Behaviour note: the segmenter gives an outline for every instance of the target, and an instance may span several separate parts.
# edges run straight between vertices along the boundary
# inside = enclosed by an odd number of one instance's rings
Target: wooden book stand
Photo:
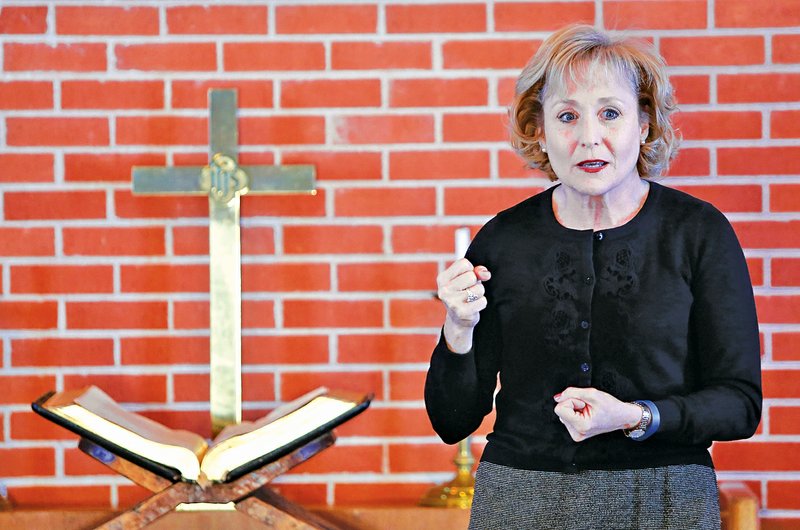
[[[154,494],[132,508],[98,527],[97,530],[129,530],[142,528],[184,503],[234,503],[236,509],[270,528],[282,530],[346,530],[342,527],[324,520],[282,497],[265,486],[268,482],[335,443],[335,435],[329,431],[285,456],[230,482],[203,484],[197,482],[171,481],[113,453],[85,438],[81,438],[79,445],[80,450],[137,484],[150,490]]]

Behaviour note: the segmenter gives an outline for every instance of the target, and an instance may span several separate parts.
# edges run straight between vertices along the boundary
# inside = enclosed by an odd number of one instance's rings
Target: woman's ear
[[[645,143],[649,133],[649,124],[648,122],[644,122],[640,127],[640,144],[644,144]]]

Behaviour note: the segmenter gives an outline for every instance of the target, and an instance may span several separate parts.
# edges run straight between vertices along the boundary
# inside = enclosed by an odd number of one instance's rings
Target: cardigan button
[[[589,371],[590,369],[590,365],[587,363],[582,363],[580,366],[581,371],[585,373]]]
[[[604,233],[601,231],[594,233],[594,239],[598,241],[599,241],[603,240],[604,236]]]
[[[584,277],[584,283],[588,285],[592,283],[593,281],[593,277],[588,275]]]
[[[580,327],[585,330],[586,328],[587,330],[590,326],[590,324],[588,321],[584,320],[580,322]]]

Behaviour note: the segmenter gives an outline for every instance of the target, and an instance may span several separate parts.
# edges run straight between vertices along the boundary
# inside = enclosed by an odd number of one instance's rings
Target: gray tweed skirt
[[[515,469],[484,461],[480,463],[476,475],[475,492],[469,526],[469,530],[514,530],[518,529],[575,530],[625,530],[642,529],[665,530],[718,530],[721,524],[716,476],[713,469],[700,465],[684,465],[628,470],[586,470],[573,474]]]

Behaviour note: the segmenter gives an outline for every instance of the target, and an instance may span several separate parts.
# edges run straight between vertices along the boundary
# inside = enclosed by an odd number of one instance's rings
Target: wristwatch
[[[630,429],[623,429],[623,433],[628,437],[634,440],[641,438],[645,435],[652,420],[652,416],[650,408],[645,404],[639,401],[631,402],[640,407],[642,411],[642,415],[641,419],[637,425]]]

